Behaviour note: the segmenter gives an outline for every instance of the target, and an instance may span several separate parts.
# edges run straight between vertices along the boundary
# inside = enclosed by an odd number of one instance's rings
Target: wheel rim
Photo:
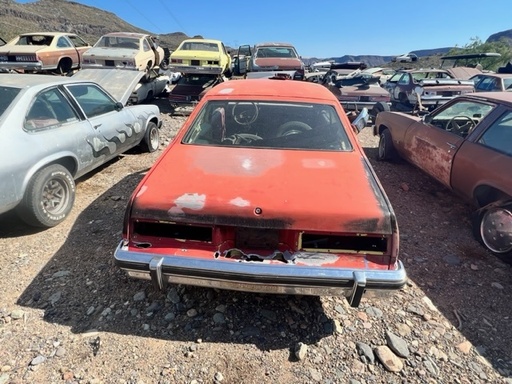
[[[484,244],[488,249],[495,253],[506,253],[512,251],[512,214],[509,209],[501,208],[495,208],[487,211],[483,216],[481,221],[480,230],[481,237]]]
[[[380,137],[378,149],[378,154],[380,159],[383,159],[385,155],[385,137],[382,133],[380,136]]]
[[[57,179],[50,179],[46,184],[43,189],[42,200],[42,204],[45,210],[50,213],[56,215],[60,213],[65,210],[68,204],[69,200],[69,189],[67,184],[63,180]]]
[[[150,142],[153,149],[154,149],[158,148],[159,142],[159,136],[158,132],[156,128],[155,128],[150,131]]]

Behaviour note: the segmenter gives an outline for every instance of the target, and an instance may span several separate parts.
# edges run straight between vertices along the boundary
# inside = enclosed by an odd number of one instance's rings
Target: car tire
[[[508,202],[503,204],[492,203],[474,212],[471,217],[472,229],[474,237],[478,241],[493,254],[504,261],[512,264],[512,202]]]
[[[377,159],[380,161],[392,161],[397,159],[397,153],[392,141],[392,137],[389,129],[385,128],[379,135],[379,143],[377,155]]]
[[[155,152],[159,148],[160,142],[159,130],[157,126],[154,122],[149,122],[141,145],[145,151],[150,152],[150,153]]]
[[[378,113],[386,111],[390,111],[390,107],[387,103],[383,102],[376,102],[370,112],[370,115],[372,118],[374,122],[376,117],[377,117]]]
[[[32,226],[49,228],[57,225],[66,219],[72,208],[75,200],[75,185],[73,177],[66,168],[58,164],[54,164],[41,169],[35,173],[29,182],[23,198],[16,210],[19,216],[23,221]]]
[[[71,71],[72,63],[70,59],[69,59],[64,58],[59,61],[56,71],[56,74],[63,75],[68,75]]]

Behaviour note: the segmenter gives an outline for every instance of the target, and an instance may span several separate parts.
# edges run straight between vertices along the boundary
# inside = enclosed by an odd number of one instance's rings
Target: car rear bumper
[[[399,260],[394,270],[356,269],[350,268],[334,268],[314,266],[298,266],[291,264],[271,264],[260,262],[239,262],[231,260],[217,259],[206,260],[200,258],[153,254],[128,250],[122,241],[114,252],[115,264],[133,278],[151,280],[157,289],[164,289],[168,283],[189,285],[250,292],[323,296],[345,296],[351,306],[357,307],[365,292],[382,292],[400,289],[407,283],[407,276],[403,265]]]
[[[218,66],[214,67],[202,66],[180,65],[173,64],[169,65],[169,70],[176,72],[188,73],[207,74],[221,75],[223,72],[223,68]]]
[[[44,69],[55,69],[53,68],[44,68],[42,63],[40,62],[0,62],[0,68],[9,69],[19,69],[35,71],[40,71]]]

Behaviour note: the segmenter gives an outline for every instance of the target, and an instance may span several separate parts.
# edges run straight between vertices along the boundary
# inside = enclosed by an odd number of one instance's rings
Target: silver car
[[[27,224],[42,227],[52,227],[63,221],[71,211],[75,196],[75,185],[74,180],[129,149],[140,144],[144,149],[150,152],[157,150],[159,145],[159,128],[161,124],[158,106],[151,105],[124,106],[125,100],[117,99],[95,82],[64,77],[28,74],[1,74],[0,82],[0,213],[14,209]],[[121,92],[126,98],[131,92]]]

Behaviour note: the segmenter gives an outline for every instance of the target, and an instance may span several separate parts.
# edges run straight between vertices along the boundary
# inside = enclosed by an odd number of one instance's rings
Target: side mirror
[[[426,124],[430,124],[432,122],[432,118],[433,119],[431,114],[427,114],[423,116],[423,122]]]
[[[117,111],[121,111],[124,107],[122,103],[120,102],[116,102],[115,105],[115,110]]]

